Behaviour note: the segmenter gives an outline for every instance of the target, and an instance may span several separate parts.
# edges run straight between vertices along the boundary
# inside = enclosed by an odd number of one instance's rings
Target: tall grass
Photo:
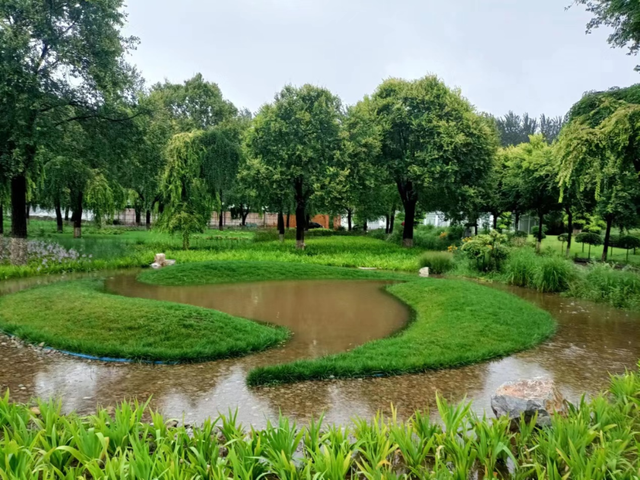
[[[617,270],[610,265],[606,264],[598,264],[589,268],[585,274],[572,284],[569,293],[574,296],[597,302],[608,303],[618,308],[636,308],[640,307],[640,276],[635,272],[628,270]]]
[[[512,431],[507,417],[491,420],[474,414],[469,403],[451,404],[441,397],[437,399],[437,414],[442,421],[432,421],[429,412],[416,412],[406,420],[400,420],[394,409],[390,417],[359,418],[344,426],[324,425],[322,417],[302,426],[284,416],[260,429],[242,427],[234,412],[211,419],[196,427],[174,426],[159,413],[149,410],[146,404],[122,402],[112,413],[104,409],[88,417],[61,414],[61,405],[55,401],[37,402],[37,408],[11,402],[7,393],[0,401],[0,478],[7,479],[165,479],[255,480],[262,478],[288,480],[340,480],[344,479],[383,480],[496,478],[511,479],[635,479],[640,468],[637,433],[640,429],[640,378],[636,372],[613,377],[608,392],[570,407],[565,415],[554,415],[551,428],[536,429],[533,421],[521,419],[519,431]],[[142,420],[151,417],[152,424]]]
[[[544,256],[536,254],[531,248],[523,247],[512,251],[505,265],[505,276],[507,283],[518,286],[533,288],[543,292],[563,292],[568,290],[577,276],[576,268],[571,261],[555,255]]]
[[[455,266],[453,256],[451,253],[441,252],[426,252],[419,258],[420,268],[427,267],[430,269],[430,273],[438,275],[444,274],[452,270]]]

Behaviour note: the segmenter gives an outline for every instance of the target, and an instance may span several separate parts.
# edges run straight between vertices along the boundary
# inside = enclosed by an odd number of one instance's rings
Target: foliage
[[[470,403],[452,404],[441,397],[437,397],[437,414],[441,422],[432,420],[430,412],[417,411],[403,421],[394,408],[390,417],[378,414],[372,419],[358,418],[343,426],[325,425],[322,417],[302,426],[282,415],[274,422],[269,421],[264,429],[252,428],[248,431],[239,423],[235,412],[205,421],[200,427],[174,426],[160,414],[136,403],[122,403],[112,412],[101,408],[92,416],[62,415],[60,403],[37,401],[39,415],[30,406],[11,403],[8,394],[0,399],[1,425],[4,430],[0,450],[11,453],[1,457],[0,472],[8,478],[31,478],[34,471],[45,478],[121,478],[120,472],[127,472],[127,478],[164,478],[168,480],[194,478],[238,478],[249,480],[258,476],[285,479],[337,479],[350,478],[385,479],[548,478],[581,478],[599,480],[611,478],[633,478],[637,471],[636,436],[640,423],[638,406],[639,376],[633,371],[611,378],[609,390],[568,408],[567,415],[554,415],[551,428],[536,429],[532,421],[521,420],[519,431],[510,430],[511,422],[505,417],[494,420],[478,416]],[[142,418],[151,418],[154,423],[148,423]]]
[[[503,147],[514,146],[524,143],[528,143],[531,135],[541,134],[549,145],[554,142],[561,130],[564,124],[564,117],[549,117],[545,115],[541,115],[539,120],[525,113],[521,116],[510,111],[505,115],[495,119],[496,126],[500,134],[501,143]]]
[[[201,141],[202,133],[191,133],[179,134],[173,137],[167,148],[167,164],[162,179],[162,190],[166,203],[166,209],[161,218],[160,224],[163,229],[173,234],[178,233],[182,236],[184,250],[189,248],[191,234],[204,231],[209,222],[214,203],[214,199],[204,177],[203,159],[205,153]]]
[[[247,147],[249,154],[257,163],[253,168],[261,168],[266,171],[267,176],[274,176],[277,180],[278,192],[286,192],[287,198],[294,198],[296,205],[297,243],[298,248],[304,248],[304,230],[312,199],[317,192],[317,186],[322,183],[332,167],[336,167],[337,157],[340,146],[340,132],[341,106],[340,99],[324,88],[305,85],[299,88],[287,86],[277,95],[274,102],[262,107],[255,118],[252,126],[247,133]]]
[[[640,305],[640,277],[636,272],[621,270],[617,270],[610,265],[606,264],[598,264],[591,267],[585,274],[572,284],[569,293],[574,296],[596,302],[608,303],[617,308],[630,308],[637,309]]]
[[[556,325],[550,315],[517,298],[503,292],[459,280],[427,279],[418,279],[413,281],[392,285],[387,290],[408,304],[415,312],[416,317],[404,330],[395,336],[367,343],[348,352],[311,360],[302,360],[287,364],[258,368],[250,372],[247,380],[250,385],[259,385],[294,382],[303,380],[401,374],[469,364],[528,348],[543,341],[553,333]],[[473,315],[469,315],[469,304],[473,304]]]
[[[480,271],[497,271],[501,269],[501,265],[508,256],[507,236],[494,230],[488,234],[479,235],[464,239],[461,251],[464,256],[471,261],[472,265]]]
[[[539,291],[544,292],[563,292],[568,290],[573,281],[577,277],[575,266],[569,261],[564,258],[553,255],[540,258],[533,273],[532,285]]]
[[[488,120],[477,113],[472,105],[456,91],[450,89],[436,76],[428,76],[414,81],[390,79],[382,83],[371,98],[372,107],[381,129],[381,151],[375,158],[377,168],[383,170],[396,185],[405,211],[403,242],[407,247],[413,244],[413,224],[418,203],[428,211],[459,212],[459,189],[473,187],[481,182],[489,169],[498,142],[497,133]]]
[[[588,232],[584,232],[577,235],[575,239],[576,243],[582,243],[594,246],[602,245],[602,238],[600,234]]]
[[[42,342],[53,348],[102,357],[126,358],[136,360],[189,361],[202,361],[242,355],[268,348],[286,339],[288,334],[285,328],[274,328],[208,309],[143,299],[122,297],[105,293],[100,281],[75,281],[58,283],[0,297],[0,329],[32,343]],[[69,308],[69,301],[73,301],[73,309]]]
[[[444,274],[454,269],[454,262],[452,253],[438,252],[426,252],[420,257],[419,262],[421,267],[427,267],[430,269],[430,273],[437,275]]]

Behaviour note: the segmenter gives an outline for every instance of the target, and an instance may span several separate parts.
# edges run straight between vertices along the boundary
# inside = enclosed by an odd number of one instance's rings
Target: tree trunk
[[[241,225],[242,227],[246,227],[246,221],[250,212],[248,207],[247,209],[242,209],[242,213],[241,214],[242,218],[241,221]]]
[[[539,253],[541,249],[541,242],[543,230],[543,218],[544,216],[541,212],[539,215],[539,220],[538,233],[536,245],[536,251]]]
[[[22,174],[11,178],[11,218],[12,222],[11,237],[27,239],[27,222],[26,211],[27,205],[26,201],[27,189],[27,182],[25,174]]]
[[[603,262],[607,262],[607,258],[610,240],[612,224],[614,219],[612,215],[606,217],[606,221],[607,223],[605,236],[604,241],[603,251],[601,259]]]
[[[363,223],[363,230],[365,234],[368,232],[368,222],[365,220]]]
[[[65,207],[64,220],[65,222],[69,222],[69,206]]]
[[[389,234],[390,226],[390,216],[391,215],[387,214],[385,216],[385,234]]]
[[[476,224],[474,226],[474,235],[477,236],[478,234],[478,224],[476,221]]]
[[[351,232],[352,230],[352,211],[351,209],[347,209],[347,217],[348,231]]]
[[[72,217],[73,224],[74,230],[73,238],[81,238],[82,234],[82,224],[83,202],[83,192],[79,192],[76,200],[76,204],[73,210]]]
[[[497,230],[498,215],[497,215],[494,213],[492,214],[493,218],[493,226],[492,224],[493,230]]]
[[[164,202],[160,201],[158,204],[158,213],[163,215],[165,207]]]
[[[567,242],[566,257],[569,258],[570,256],[570,252],[572,243],[573,225],[573,214],[572,212],[569,208],[567,211],[568,218],[567,225],[568,231],[567,238]]]
[[[4,233],[4,206],[3,202],[0,202],[0,237],[2,237]],[[1,238],[0,240],[1,242]]]
[[[54,205],[56,217],[57,231],[59,233],[63,233],[63,226],[64,226],[61,206],[59,200],[57,200]]]
[[[515,231],[517,231],[519,230],[519,226],[520,214],[517,210],[515,213],[515,227],[514,225]]]
[[[305,249],[304,239],[305,237],[305,228],[307,219],[306,216],[306,199],[303,190],[303,185],[301,180],[296,180],[295,186],[296,190],[296,249]]]
[[[140,227],[141,225],[141,209],[137,207],[133,210],[135,210],[135,223],[137,227]]]
[[[286,229],[289,229],[290,227],[290,220],[291,214],[289,213],[287,213],[286,220]]]
[[[219,212],[218,227],[220,231],[224,230],[224,213],[222,205]]]
[[[395,205],[391,214],[390,221],[390,223],[389,234],[393,234],[394,230],[395,220],[395,214],[396,216],[395,209]]]
[[[408,201],[404,203],[405,215],[405,223],[403,233],[403,246],[409,248],[413,247],[414,225],[415,219],[415,215],[417,200],[413,199]]]
[[[149,229],[151,228],[151,211],[152,210],[148,209],[146,211],[146,217],[145,221],[146,225],[146,228]]]
[[[278,214],[277,222],[279,235],[279,239],[282,243],[285,239],[285,226],[284,215],[282,211],[279,211]]]

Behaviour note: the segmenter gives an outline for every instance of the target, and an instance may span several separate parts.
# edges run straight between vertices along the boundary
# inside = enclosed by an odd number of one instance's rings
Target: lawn
[[[288,332],[285,328],[268,326],[213,310],[165,302],[116,296],[102,292],[102,282],[97,279],[59,283],[27,290],[0,298],[0,329],[32,343],[42,343],[57,349],[96,356],[157,361],[204,361],[248,354],[274,346],[288,338]]]

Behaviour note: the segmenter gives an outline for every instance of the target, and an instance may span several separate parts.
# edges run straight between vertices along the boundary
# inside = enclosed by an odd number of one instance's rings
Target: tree
[[[572,108],[571,121],[563,131],[558,146],[561,159],[559,177],[561,188],[566,189],[575,183],[581,190],[590,189],[598,205],[598,213],[606,220],[605,246],[602,259],[606,261],[610,237],[611,226],[617,217],[629,218],[634,216],[635,204],[639,187],[638,178],[640,171],[640,105],[628,103],[618,99],[614,95],[600,94],[587,96]],[[633,95],[636,89],[627,89],[624,95]],[[621,92],[615,91],[618,98]]]
[[[390,79],[381,84],[372,97],[374,111],[382,132],[381,153],[376,159],[377,167],[383,170],[396,185],[405,211],[405,221],[402,244],[410,248],[413,244],[413,233],[417,202],[428,211],[452,212],[459,209],[459,205],[446,202],[459,189],[481,183],[489,168],[498,142],[495,130],[487,119],[479,116],[469,102],[457,91],[452,91],[434,75],[414,81]]]
[[[183,133],[175,135],[168,144],[167,151],[167,163],[162,178],[161,189],[166,202],[165,210],[160,218],[160,227],[172,234],[180,233],[185,251],[190,247],[190,235],[206,230],[215,201],[210,188],[207,184],[204,171],[204,160],[205,152],[202,141],[203,133],[198,131],[190,133]]]
[[[584,5],[587,11],[594,16],[587,25],[587,34],[603,25],[612,28],[614,32],[609,35],[608,40],[609,44],[615,47],[620,48],[629,47],[629,54],[636,55],[640,49],[640,4],[634,1],[624,0],[575,0],[575,4]]]
[[[296,207],[296,248],[304,249],[304,233],[310,206],[310,200],[317,191],[317,187],[327,175],[329,168],[336,165],[336,160],[340,147],[340,120],[342,115],[340,99],[326,89],[309,85],[305,85],[299,88],[287,86],[277,94],[273,103],[263,106],[258,113],[248,134],[248,147],[250,155],[270,169],[283,179],[292,193]]]
[[[562,116],[554,117],[550,117],[542,114],[539,119],[532,117],[526,112],[521,116],[509,111],[505,116],[494,119],[495,123],[500,135],[501,143],[503,147],[519,145],[521,143],[528,143],[530,135],[542,134],[545,139],[549,144],[553,143],[559,134],[564,124],[564,120]]]
[[[537,243],[536,248],[539,252],[544,232],[543,230],[544,216],[559,206],[560,192],[557,185],[557,163],[554,157],[554,148],[546,143],[542,135],[535,135],[530,137],[530,142],[507,148],[503,153],[508,178],[507,183],[510,196],[517,198],[523,209],[535,211],[539,221],[538,230],[536,235]]]
[[[122,36],[120,31],[126,19],[122,0],[73,1],[67,0],[56,0],[45,2],[33,0],[4,0],[0,5],[0,96],[1,138],[6,143],[0,148],[4,153],[0,159],[10,173],[12,224],[12,236],[24,239],[27,235],[26,204],[28,185],[40,173],[37,158],[38,149],[59,124],[92,118],[100,118],[106,121],[121,121],[122,117],[114,117],[105,105],[115,102],[132,82],[133,73],[124,60],[126,53],[136,44],[136,39]]]

